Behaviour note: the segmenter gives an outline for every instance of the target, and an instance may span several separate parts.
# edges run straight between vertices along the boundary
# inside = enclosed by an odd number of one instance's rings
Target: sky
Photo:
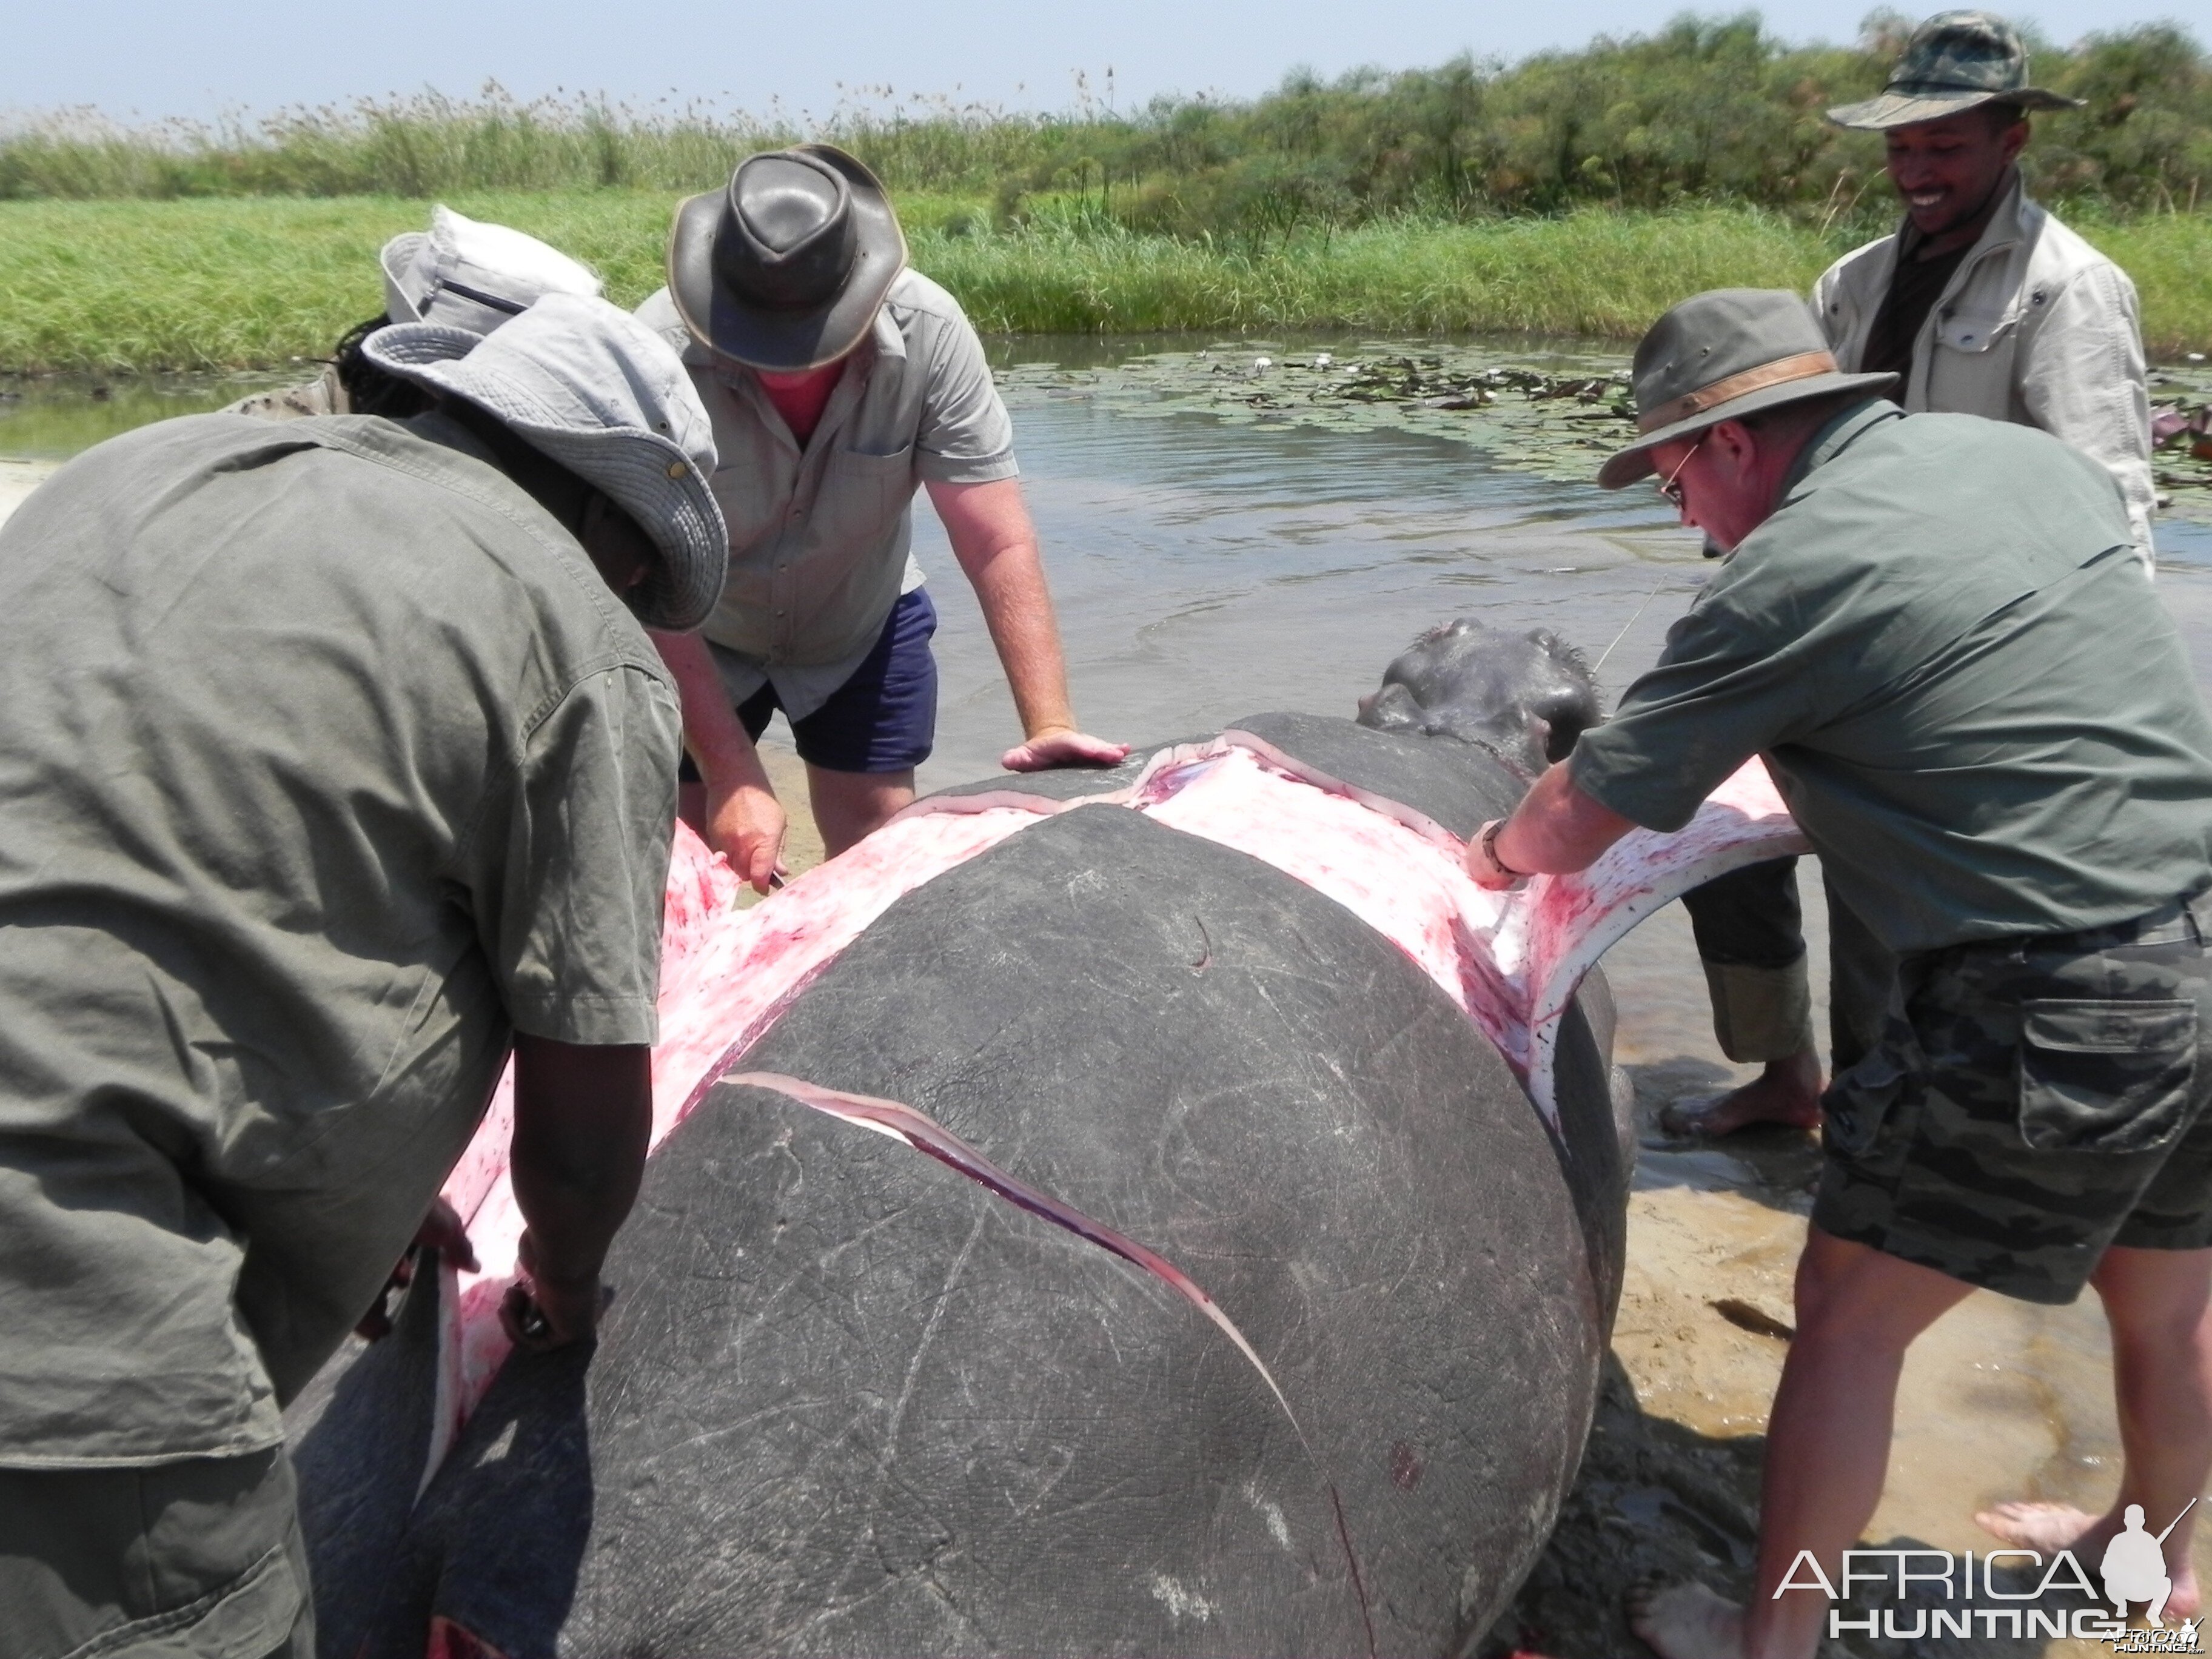
[[[851,90],[872,86],[1022,110],[1074,108],[1080,72],[1094,97],[1127,108],[1161,94],[1257,94],[1299,66],[1329,76],[1366,64],[1401,69],[1438,64],[1463,51],[1504,58],[1657,28],[1679,8],[1662,0],[854,0],[805,5],[670,0],[636,10],[597,0],[75,0],[65,5],[10,0],[0,60],[0,112],[90,107],[124,121],[211,118],[432,88],[466,95],[493,78],[522,98],[588,89],[642,107],[663,97],[764,112],[778,100],[787,111],[826,116]],[[2045,0],[2016,14],[2062,43],[2090,31],[2169,18],[2212,42],[2212,0]],[[1776,0],[1764,9],[1771,27],[1790,40],[1852,40],[1867,4],[1834,8]]]

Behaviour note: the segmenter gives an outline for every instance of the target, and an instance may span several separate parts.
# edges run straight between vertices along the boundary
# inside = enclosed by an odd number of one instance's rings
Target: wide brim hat
[[[598,296],[603,292],[600,280],[589,268],[542,240],[503,225],[477,221],[436,204],[428,232],[408,232],[389,240],[379,253],[389,321],[432,322],[460,327],[487,335],[550,293]]]
[[[1855,374],[1840,371],[1814,317],[1799,297],[1789,291],[1741,289],[1709,291],[1681,302],[1662,315],[1638,343],[1631,375],[1640,435],[1605,463],[1596,481],[1606,489],[1619,489],[1654,472],[1651,448],[1698,434],[1725,420],[1738,419],[1791,403],[1853,391],[1873,396],[1894,387],[1899,377],[1891,373]]]
[[[842,358],[866,337],[892,283],[907,263],[907,245],[890,204],[878,180],[860,161],[831,144],[805,143],[749,157],[736,168],[727,189],[688,198],[678,205],[667,246],[666,271],[671,298],[691,336],[720,356],[757,368],[796,373]]]
[[[1857,130],[1881,130],[1944,118],[1993,102],[2005,102],[2023,109],[2063,110],[2082,107],[2082,101],[2031,85],[2028,57],[2020,36],[2002,19],[1982,11],[1949,11],[1933,15],[1916,28],[1891,72],[1883,92],[1873,99],[1828,110],[1827,118],[1839,125]]]
[[[653,542],[661,556],[644,582],[623,597],[643,624],[673,632],[696,628],[712,611],[726,579],[726,526],[708,483],[717,461],[708,416],[678,356],[658,334],[603,299],[554,294],[489,337],[436,323],[394,324],[368,336],[362,351],[379,368],[430,391],[461,398],[481,408],[536,449],[620,505]]]

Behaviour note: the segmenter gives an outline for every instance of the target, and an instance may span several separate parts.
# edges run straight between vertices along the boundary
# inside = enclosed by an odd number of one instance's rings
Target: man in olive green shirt
[[[679,726],[676,693],[643,627],[696,624],[719,586],[722,532],[700,476],[713,465],[706,420],[672,352],[604,301],[558,296],[485,340],[422,323],[384,330],[371,349],[441,403],[406,423],[356,416],[270,422],[224,414],[161,422],[101,445],[61,470],[0,532],[0,1656],[186,1653],[228,1659],[312,1650],[307,1593],[278,1413],[368,1310],[477,1123],[511,1048],[518,1062],[514,1186],[529,1228],[530,1297],[509,1307],[518,1338],[555,1344],[589,1334],[599,1305],[599,1263],[635,1190],[650,1115],[649,1062]]]
[[[2111,1513],[2005,1504],[1979,1518],[2010,1543],[2094,1559],[2135,1504],[2165,1528],[2212,1475],[2212,729],[2177,634],[2135,562],[2125,507],[2108,472],[2044,433],[1972,416],[1905,414],[1874,395],[1894,377],[1841,374],[1804,305],[1791,295],[1729,289],[1687,300],[1654,325],[1634,362],[1641,438],[1600,475],[1613,488],[1659,471],[1663,492],[1729,556],[1649,672],[1504,820],[1474,837],[1468,868],[1486,887],[1583,867],[1632,827],[1680,828],[1707,793],[1754,755],[1762,757],[1840,893],[1901,963],[1881,1041],[1826,1097],[1825,1168],[1796,1282],[1797,1326],[1769,1423],[1756,1592],[1742,1608],[1693,1583],[1637,1599],[1637,1633],[1668,1659],[1813,1659],[1829,1601],[1791,1565],[1808,1550],[1832,1583],[1880,1497],[1898,1375],[1911,1340],[1978,1285],[2033,1301],[2067,1302],[2094,1281],[2112,1330],[2116,1384],[2130,1452]],[[2196,1611],[2185,1519],[2172,1532],[2172,1612]]]

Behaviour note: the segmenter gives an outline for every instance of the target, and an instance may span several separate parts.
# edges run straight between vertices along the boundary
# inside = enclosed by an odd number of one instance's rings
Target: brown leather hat
[[[694,196],[678,204],[666,254],[671,298],[692,336],[718,354],[753,367],[777,371],[805,370],[841,358],[863,339],[908,254],[903,237],[881,185],[860,161],[833,145],[808,143],[755,155],[739,164],[726,191]]]
[[[1858,388],[1870,396],[1894,387],[1898,375],[1841,373],[1816,320],[1800,297],[1790,291],[1737,289],[1707,291],[1680,302],[1662,315],[1638,343],[1631,373],[1640,437],[1603,465],[1597,480],[1606,489],[1619,489],[1653,471],[1650,447],[1695,434],[1718,423],[1789,403]]]

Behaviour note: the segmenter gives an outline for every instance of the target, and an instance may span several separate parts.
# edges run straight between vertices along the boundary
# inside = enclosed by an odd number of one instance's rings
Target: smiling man
[[[2113,475],[2124,496],[2137,556],[2150,564],[2153,491],[2147,380],[2135,289],[2123,270],[2024,195],[2017,161],[2030,139],[2029,111],[2080,108],[2079,101],[2030,85],[2028,58],[2016,33],[1988,12],[1952,11],[1932,16],[1914,33],[1881,96],[1828,112],[1837,125],[1884,133],[1887,171],[1906,213],[1896,233],[1844,256],[1816,283],[1811,302],[1839,363],[1850,371],[1898,373],[1906,410],[1974,414],[2040,428],[2097,461]]]
[[[1978,415],[2045,429],[2106,468],[2121,490],[2136,554],[2148,571],[2152,563],[2149,409],[2135,290],[2126,274],[2024,195],[2017,161],[2029,138],[2028,110],[2075,108],[2077,102],[2031,85],[2027,56],[2014,31],[1989,13],[1955,10],[1931,17],[1915,32],[1878,98],[1828,112],[1839,125],[1884,132],[1888,173],[1906,213],[1896,232],[1842,258],[1816,283],[1811,302],[1838,365],[1847,371],[1896,374],[1906,410]],[[1753,1122],[1816,1123],[1821,1071],[1813,1030],[1794,859],[1749,866],[1686,896],[1711,993],[1716,1036],[1730,1060],[1764,1066],[1758,1079],[1717,1098],[1669,1107],[1666,1126],[1679,1133],[1724,1134]],[[1832,890],[1828,894],[1831,929],[1831,1048],[1834,1070],[1845,1071],[1875,1041],[1893,964]]]

